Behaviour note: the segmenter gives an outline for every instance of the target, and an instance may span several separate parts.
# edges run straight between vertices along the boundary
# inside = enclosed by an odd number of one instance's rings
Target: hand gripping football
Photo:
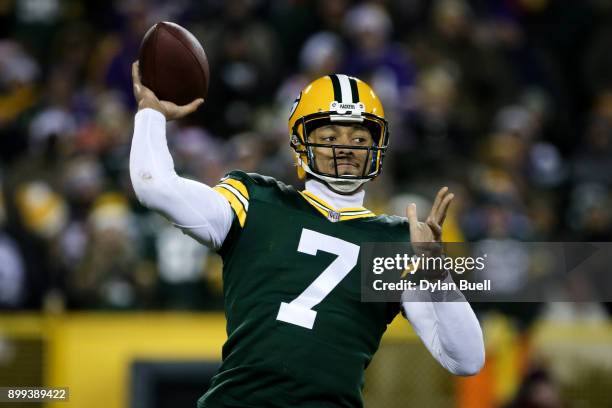
[[[185,105],[198,98],[205,98],[207,94],[209,81],[209,66],[206,54],[200,43],[189,31],[177,24],[169,22],[160,22],[149,28],[142,41],[139,53],[139,67],[142,84],[152,90],[159,100],[170,101],[178,105]]]

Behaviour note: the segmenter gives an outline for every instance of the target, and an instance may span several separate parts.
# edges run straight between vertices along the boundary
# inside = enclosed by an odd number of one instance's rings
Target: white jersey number
[[[334,254],[338,256],[299,296],[289,303],[282,302],[276,319],[310,329],[314,326],[317,312],[311,309],[320,303],[348,274],[357,264],[360,247],[352,243],[307,229],[303,229],[297,251],[315,256],[319,250]]]

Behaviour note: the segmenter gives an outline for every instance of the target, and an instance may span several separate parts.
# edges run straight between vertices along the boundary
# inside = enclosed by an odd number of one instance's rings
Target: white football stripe
[[[369,214],[372,212],[368,210],[362,210],[360,211],[346,211],[341,213],[342,216],[347,215],[345,216],[356,215],[360,215]]]
[[[338,74],[337,76],[339,80],[341,89],[341,96],[342,100],[341,103],[352,103],[352,95],[349,78],[347,75],[342,74]]]
[[[248,211],[248,208],[249,204],[247,199],[236,189],[232,186],[228,184],[224,183],[221,183],[217,186],[224,188],[232,193],[242,203],[246,211]]]
[[[311,198],[307,196],[305,196],[309,202],[316,206],[329,212],[329,211],[333,211],[329,208],[328,208],[317,202]]]

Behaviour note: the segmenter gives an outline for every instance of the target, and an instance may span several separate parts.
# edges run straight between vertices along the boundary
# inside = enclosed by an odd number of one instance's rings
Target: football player
[[[342,75],[330,75],[315,80],[302,91],[291,109],[289,121],[290,144],[294,151],[299,175],[306,182],[303,191],[263,175],[232,170],[214,188],[176,175],[167,144],[165,130],[167,121],[180,118],[196,110],[202,99],[181,107],[157,99],[153,92],[140,83],[137,62],[133,67],[134,94],[138,104],[130,158],[130,174],[136,195],[142,204],[168,217],[177,227],[220,254],[223,260],[224,299],[228,338],[222,349],[222,365],[207,392],[197,403],[200,408],[235,407],[361,407],[364,371],[378,347],[387,325],[401,309],[435,359],[453,374],[475,375],[484,364],[484,349],[481,328],[468,302],[404,302],[400,304],[361,302],[360,245],[365,242],[440,242],[445,214],[453,197],[446,187],[439,191],[426,222],[418,222],[414,204],[407,209],[407,218],[375,214],[363,207],[364,193],[363,185],[380,174],[389,137],[388,128],[381,103],[372,89],[359,79]]]

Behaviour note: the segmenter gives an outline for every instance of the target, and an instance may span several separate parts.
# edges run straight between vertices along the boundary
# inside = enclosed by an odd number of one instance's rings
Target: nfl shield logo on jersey
[[[340,213],[335,211],[330,211],[328,212],[328,216],[327,218],[332,222],[338,222],[340,219]]]

